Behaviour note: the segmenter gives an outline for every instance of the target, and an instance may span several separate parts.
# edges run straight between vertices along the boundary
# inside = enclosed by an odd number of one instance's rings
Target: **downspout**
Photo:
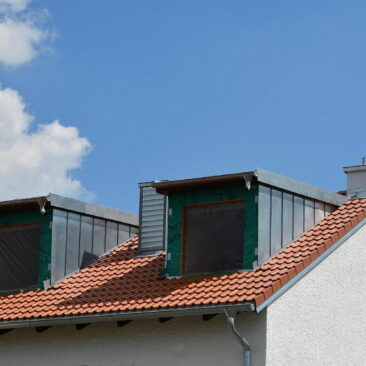
[[[249,343],[245,338],[245,337],[240,334],[235,325],[235,320],[236,312],[230,309],[225,309],[225,312],[227,319],[229,327],[231,328],[238,341],[241,345],[243,347],[244,353],[244,366],[250,366],[250,347]]]

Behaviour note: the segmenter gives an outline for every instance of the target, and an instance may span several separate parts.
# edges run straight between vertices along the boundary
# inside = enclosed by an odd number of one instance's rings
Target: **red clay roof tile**
[[[0,320],[10,320],[55,317],[70,315],[81,315],[110,312],[119,312],[166,308],[242,302],[253,302],[258,306],[277,291],[292,278],[328,249],[366,216],[366,199],[348,201],[293,243],[269,262],[253,271],[219,275],[169,279],[160,279],[160,271],[164,266],[165,254],[155,256],[134,258],[137,252],[138,238],[136,237],[100,259],[93,264],[47,290],[5,295],[0,296]]]

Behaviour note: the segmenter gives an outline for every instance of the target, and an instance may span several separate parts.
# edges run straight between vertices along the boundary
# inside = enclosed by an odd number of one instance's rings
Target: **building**
[[[19,279],[15,287],[0,278],[3,294],[0,298],[0,353],[3,364],[10,365],[201,365],[360,365],[365,363],[366,315],[362,302],[366,297],[364,265],[366,258],[366,164],[345,168],[348,178],[348,190],[342,194],[337,194],[259,169],[249,172],[177,181],[154,181],[140,184],[139,236],[133,236],[137,226],[136,216],[125,213],[106,214],[104,209],[51,196],[41,199],[31,199],[33,210],[39,210],[39,219],[24,221],[27,200],[0,203],[0,245],[10,249],[17,238],[21,238],[17,251],[24,254],[28,242],[51,248],[46,257],[48,271],[24,285]],[[0,259],[8,271],[17,268],[1,248]],[[25,268],[28,262],[18,253],[19,263]],[[102,232],[96,226],[98,220],[104,220]],[[44,273],[39,268],[46,268],[41,259],[37,273]],[[86,216],[93,227],[85,225]],[[34,224],[40,222],[36,235]]]

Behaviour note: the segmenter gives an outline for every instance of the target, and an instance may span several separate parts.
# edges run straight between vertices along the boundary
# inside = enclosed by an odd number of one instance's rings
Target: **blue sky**
[[[36,116],[31,128],[57,120],[63,125],[77,127],[81,136],[89,139],[92,149],[84,158],[81,167],[68,172],[93,194],[98,203],[134,212],[138,209],[138,182],[159,179],[175,179],[250,170],[260,167],[332,190],[345,189],[343,166],[359,164],[365,154],[366,110],[366,3],[362,1],[214,1],[164,1],[146,0],[73,1],[40,0],[29,3],[28,10],[48,9],[42,27],[52,33],[46,47],[30,61],[16,67],[0,66],[1,87],[15,89],[23,97],[27,113]]]

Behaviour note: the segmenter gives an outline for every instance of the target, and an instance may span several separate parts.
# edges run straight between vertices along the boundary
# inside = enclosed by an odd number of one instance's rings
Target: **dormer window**
[[[344,196],[260,169],[253,171],[183,180],[147,182],[140,184],[141,193],[140,210],[140,255],[148,255],[160,250],[167,250],[166,267],[162,274],[169,277],[224,273],[246,270],[253,270],[267,262],[345,201]]]
[[[41,289],[46,288],[74,272],[90,264],[100,256],[122,243],[137,233],[138,219],[136,215],[106,207],[53,194],[47,196],[0,202],[0,293],[6,293]]]
[[[33,224],[6,226],[0,227],[0,291],[11,291],[21,289],[33,289],[38,287],[39,264],[40,248],[41,226],[38,222]]]
[[[183,253],[182,257],[184,274],[201,273],[209,273],[227,271],[243,268],[244,226],[244,200],[232,201],[214,202],[203,204],[192,205],[183,207],[183,228],[182,243]]]

